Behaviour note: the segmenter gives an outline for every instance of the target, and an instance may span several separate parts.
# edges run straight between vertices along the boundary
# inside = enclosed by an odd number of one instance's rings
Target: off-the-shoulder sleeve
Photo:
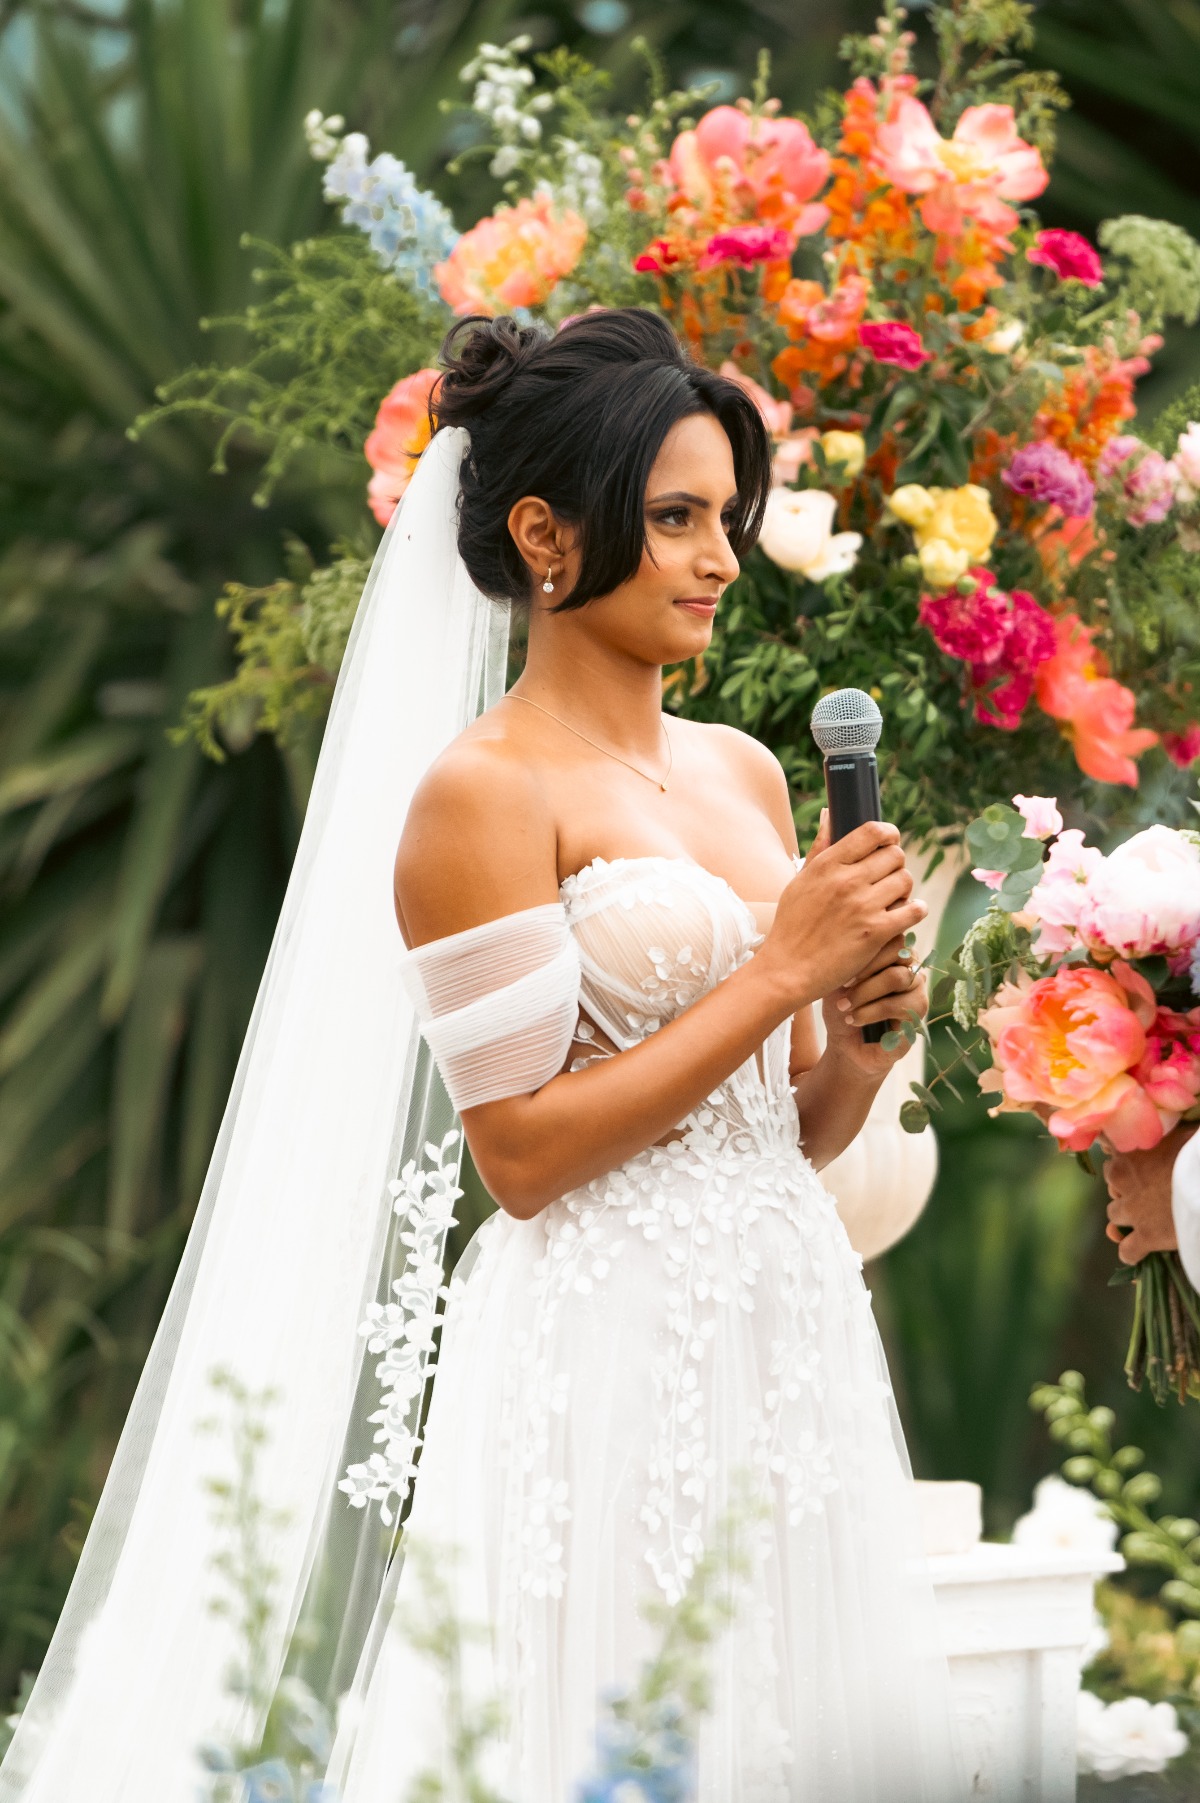
[[[420,946],[402,955],[402,975],[452,1101],[460,1109],[536,1090],[563,1068],[577,1023],[580,976],[579,956],[561,903],[555,902],[521,911]]]

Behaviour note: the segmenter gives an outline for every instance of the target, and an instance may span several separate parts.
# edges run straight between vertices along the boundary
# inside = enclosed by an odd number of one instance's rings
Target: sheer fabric
[[[551,903],[512,914],[419,947],[403,956],[401,973],[453,1103],[459,1109],[536,1090],[561,1070],[570,1047],[577,1018],[580,975],[579,957],[561,903]]]
[[[699,1747],[699,1803],[947,1803],[961,1796],[951,1744],[948,1690],[903,1443],[868,1293],[834,1204],[801,1151],[785,1024],[660,1144],[523,1221],[498,1213],[480,1229],[452,1286],[408,1536],[436,1551],[460,1621],[483,1629],[466,1673],[470,1697],[498,1700],[507,1720],[490,1778],[515,1803],[564,1803],[588,1767],[601,1694],[630,1681],[656,1641],[642,1605],[679,1598],[718,1520],[740,1509],[750,1554],[738,1614],[713,1653],[714,1706]],[[752,956],[759,939],[751,911],[724,882],[685,858],[598,859],[561,886],[564,921],[578,950],[583,1011],[619,1050],[583,1046],[575,1066],[632,1046],[677,1016]],[[402,1803],[419,1772],[447,1773],[446,1698],[404,1629],[421,1611],[420,1587],[409,1563],[330,1767],[346,1803]],[[741,1499],[747,1486],[759,1513],[747,1516]]]

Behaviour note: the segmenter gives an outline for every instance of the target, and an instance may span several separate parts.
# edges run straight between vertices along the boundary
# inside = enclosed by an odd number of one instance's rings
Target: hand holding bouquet
[[[1094,1145],[1116,1154],[1151,1150],[1182,1121],[1200,1120],[1200,833],[1153,825],[1105,855],[1064,824],[1054,801],[1018,795],[1015,809],[994,805],[968,830],[968,843],[981,862],[974,875],[994,890],[991,906],[970,930],[958,952],[952,1014],[961,1028],[979,1027],[991,1052],[992,1067],[979,1073],[979,1087],[997,1098],[994,1111],[1036,1112],[1063,1149],[1086,1155]],[[1137,1300],[1127,1371],[1136,1387],[1146,1377],[1160,1402],[1171,1389],[1200,1396],[1200,1300],[1173,1253],[1152,1253],[1132,1270]],[[925,1112],[932,1091],[921,1090],[917,1110]]]

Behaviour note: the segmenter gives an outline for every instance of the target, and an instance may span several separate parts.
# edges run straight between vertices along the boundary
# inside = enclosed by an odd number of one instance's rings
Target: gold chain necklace
[[[650,774],[604,747],[540,704],[527,697],[510,691],[509,697],[534,707],[589,744],[659,787],[661,791],[667,791],[669,778],[673,767],[673,752],[670,738],[663,723],[662,729],[667,745],[668,764],[665,776],[659,778]]]

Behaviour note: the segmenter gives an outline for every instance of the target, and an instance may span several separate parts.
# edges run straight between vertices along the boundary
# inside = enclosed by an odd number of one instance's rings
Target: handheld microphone
[[[818,748],[823,754],[831,839],[835,843],[866,822],[883,818],[875,749],[882,731],[882,715],[872,697],[862,690],[850,688],[832,692],[820,698],[811,717],[811,730]],[[861,1030],[864,1041],[877,1044],[889,1029],[886,1022],[871,1022]]]

